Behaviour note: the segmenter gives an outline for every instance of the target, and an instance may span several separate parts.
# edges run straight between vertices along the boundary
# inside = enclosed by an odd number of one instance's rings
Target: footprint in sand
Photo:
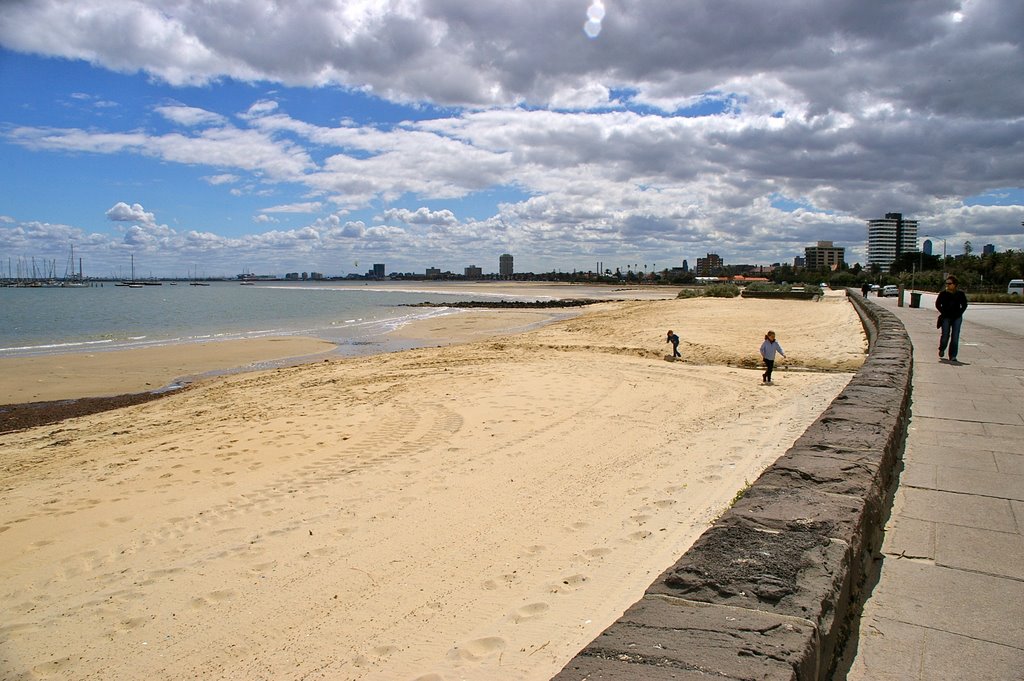
[[[384,660],[400,650],[400,647],[389,645],[375,646],[368,654],[361,654],[357,655],[353,658],[353,662],[357,667],[366,666]]]
[[[214,605],[220,602],[226,601],[235,597],[235,592],[231,590],[219,590],[210,593],[204,596],[195,597],[190,600],[190,607],[197,609]]]
[[[72,662],[70,657],[64,657],[54,660],[48,661],[32,667],[31,670],[32,678],[46,679],[52,676],[63,676],[72,666]]]
[[[593,558],[600,558],[605,556],[611,553],[611,549],[604,547],[598,547],[590,549],[583,552],[586,556]]]
[[[515,623],[533,619],[540,617],[547,613],[550,609],[550,605],[543,602],[538,602],[522,606],[514,611],[509,615],[509,619]]]
[[[505,640],[499,637],[485,637],[470,641],[458,646],[453,647],[448,654],[448,658],[456,663],[479,662],[502,652],[506,646]]]
[[[564,577],[558,581],[549,583],[548,587],[549,593],[570,593],[578,590],[583,587],[588,580],[588,576],[581,574],[575,574]]]

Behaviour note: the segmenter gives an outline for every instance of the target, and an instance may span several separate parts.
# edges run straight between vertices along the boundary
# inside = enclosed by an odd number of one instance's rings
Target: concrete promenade
[[[1024,681],[1024,333],[1024,307],[972,305],[965,315],[957,364],[939,360],[934,295],[924,294],[920,308],[898,307],[895,298],[870,298],[900,318],[912,340],[914,357],[911,414],[899,482],[885,531],[879,580],[863,608],[853,660],[844,676],[849,681],[972,679]]]

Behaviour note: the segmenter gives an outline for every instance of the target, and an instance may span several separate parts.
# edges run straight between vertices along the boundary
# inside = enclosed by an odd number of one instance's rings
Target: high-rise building
[[[845,247],[835,247],[832,241],[818,241],[816,246],[812,247],[805,247],[805,251],[804,266],[808,269],[818,269],[826,267],[834,271],[842,268],[845,261]]]
[[[514,272],[514,263],[512,254],[504,253],[499,258],[499,275],[504,278],[509,278],[513,276]]]
[[[383,279],[385,276],[385,264],[374,264],[372,271],[372,276],[379,279]]]
[[[724,262],[718,254],[708,253],[705,258],[697,257],[695,272],[696,276],[715,276],[719,274],[724,267]]]
[[[901,213],[887,213],[884,219],[876,219],[868,221],[867,263],[869,267],[876,265],[885,271],[891,271],[892,264],[905,253],[917,253],[918,224],[917,220],[906,220]]]
[[[482,268],[474,265],[464,268],[464,275],[466,279],[478,279],[482,278]]]

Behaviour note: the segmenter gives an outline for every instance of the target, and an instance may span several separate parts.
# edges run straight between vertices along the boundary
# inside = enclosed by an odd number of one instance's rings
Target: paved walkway
[[[958,364],[938,360],[933,295],[925,294],[920,308],[898,307],[895,299],[870,298],[898,315],[914,343],[912,412],[900,478],[882,548],[883,560],[880,578],[863,610],[856,655],[846,677],[849,681],[1024,680],[1024,336],[1019,331],[1024,309],[977,305],[968,309],[963,325]]]

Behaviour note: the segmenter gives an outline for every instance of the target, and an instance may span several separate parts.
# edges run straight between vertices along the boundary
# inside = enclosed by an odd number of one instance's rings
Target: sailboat
[[[77,274],[75,270],[73,243],[70,246],[70,252],[68,264],[66,268],[65,277],[60,286],[66,288],[83,288],[87,286],[84,280],[82,273],[81,258],[79,258]]]
[[[209,282],[202,282],[198,281],[198,268],[196,267],[195,269],[193,281],[189,282],[191,286],[209,286]]]
[[[120,286],[132,288],[141,288],[145,285],[143,283],[135,279],[134,254],[131,254],[131,279],[116,283],[115,286]]]

